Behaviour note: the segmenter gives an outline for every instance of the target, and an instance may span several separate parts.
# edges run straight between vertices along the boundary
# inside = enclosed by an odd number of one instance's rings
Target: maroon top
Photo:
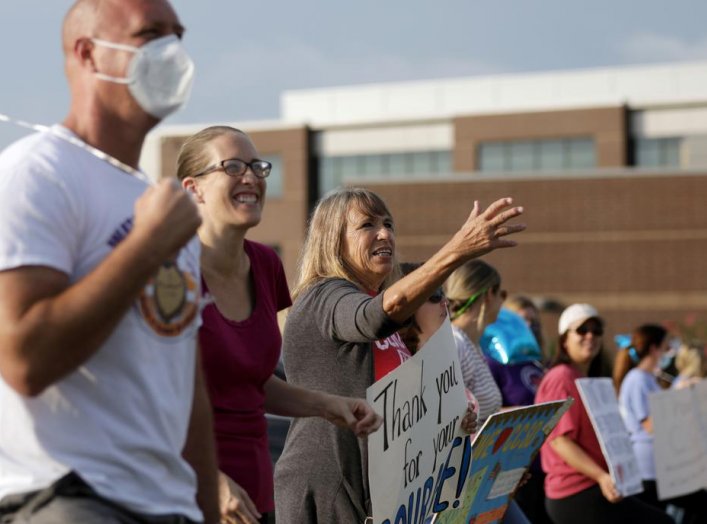
[[[214,414],[214,425],[219,465],[219,469],[244,488],[254,502],[260,513],[274,511],[272,463],[268,448],[267,429],[264,406],[264,384],[272,375],[279,360],[282,340],[277,321],[277,312],[290,306],[291,302],[283,267],[276,253],[269,247],[245,240],[244,249],[251,262],[251,276],[255,295],[254,308],[250,316],[242,321],[233,321],[224,317],[213,303],[202,311],[203,322],[199,334],[205,378]]]

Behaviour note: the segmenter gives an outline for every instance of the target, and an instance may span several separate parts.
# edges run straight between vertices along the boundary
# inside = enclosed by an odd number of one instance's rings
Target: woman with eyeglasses
[[[658,499],[653,438],[653,419],[650,413],[649,395],[662,390],[656,378],[671,360],[666,357],[670,348],[670,337],[668,331],[662,326],[651,324],[644,324],[632,332],[630,346],[616,356],[615,367],[618,371],[619,399],[620,410],[629,434],[643,482],[644,491],[637,496],[650,505],[666,510],[669,504],[684,510],[682,524],[694,524],[707,522],[707,492],[701,490],[684,496],[663,500]]]
[[[557,524],[578,524],[643,522],[670,524],[673,520],[663,512],[643,503],[634,496],[622,498],[611,477],[597,438],[575,383],[576,379],[590,376],[590,366],[601,350],[604,330],[604,322],[595,308],[588,304],[573,304],[564,310],[559,319],[559,339],[553,365],[541,381],[536,398],[536,403],[573,398],[575,402],[562,417],[541,448],[541,463],[546,475],[545,482],[546,508],[551,519]]]
[[[213,301],[203,309],[199,340],[205,377],[214,412],[214,426],[220,471],[219,488],[223,522],[249,524],[268,521],[274,511],[273,474],[267,439],[266,412],[286,416],[318,416],[361,435],[366,435],[380,425],[381,419],[364,400],[347,398],[290,386],[273,374],[280,357],[281,339],[276,313],[292,305],[282,263],[271,248],[245,238],[248,231],[259,224],[262,215],[271,163],[261,159],[252,141],[244,132],[227,126],[214,126],[203,130],[186,140],[178,155],[178,176],[184,188],[192,194],[204,221],[198,232],[202,247],[201,261],[202,287]]]
[[[452,271],[467,260],[498,248],[515,246],[505,236],[523,230],[524,225],[511,225],[506,222],[521,213],[523,208],[512,208],[510,199],[500,199],[482,212],[476,202],[466,222],[447,244],[417,269],[400,279],[396,259],[395,222],[385,203],[377,194],[364,189],[346,188],[329,193],[319,201],[311,217],[301,257],[299,278],[285,328],[283,351],[287,377],[292,383],[333,393],[364,398],[367,388],[411,357],[398,332],[438,288]],[[276,512],[291,523],[364,523],[371,515],[371,496],[368,480],[367,442],[317,420],[296,418],[293,422],[275,472]]]

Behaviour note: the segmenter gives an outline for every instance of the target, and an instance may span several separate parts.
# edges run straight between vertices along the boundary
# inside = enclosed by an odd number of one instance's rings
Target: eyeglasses
[[[587,333],[591,333],[595,336],[602,336],[604,333],[603,327],[599,326],[593,326],[581,325],[574,330],[577,334],[584,337]]]
[[[446,298],[444,294],[441,290],[437,290],[435,293],[428,298],[428,302],[429,302],[433,304],[438,304],[442,302]]]
[[[211,166],[199,174],[194,175],[194,177],[202,176],[222,169],[226,175],[233,177],[243,176],[249,167],[257,178],[264,178],[268,177],[272,169],[272,163],[262,160],[254,160],[249,162],[236,158],[224,160],[215,165]]]

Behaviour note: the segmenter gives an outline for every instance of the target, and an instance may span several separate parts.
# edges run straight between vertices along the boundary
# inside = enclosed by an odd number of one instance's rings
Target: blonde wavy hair
[[[692,341],[694,342],[682,344],[678,350],[675,361],[675,365],[680,375],[689,378],[697,377],[702,378],[707,377],[707,358],[705,358],[705,353],[704,344],[698,341]]]
[[[292,293],[293,300],[316,283],[327,278],[343,278],[364,289],[363,284],[356,279],[354,271],[346,261],[344,255],[344,238],[350,210],[356,209],[366,215],[374,217],[392,217],[384,201],[374,192],[360,188],[344,188],[330,192],[320,199],[315,208],[310,219],[303,247],[300,256],[297,282]],[[400,274],[394,252],[394,269],[386,279],[381,289],[385,288],[398,279]]]
[[[460,266],[449,276],[444,285],[444,292],[449,302],[450,311],[452,318],[474,294],[481,293],[475,301],[481,301],[481,308],[475,323],[480,333],[484,328],[486,312],[485,302],[482,297],[489,289],[495,293],[500,290],[501,278],[497,270],[487,263],[479,259],[472,259]]]

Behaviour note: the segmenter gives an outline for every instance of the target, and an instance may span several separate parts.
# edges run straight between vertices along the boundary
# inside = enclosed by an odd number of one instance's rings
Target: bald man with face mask
[[[219,522],[217,481],[210,409],[203,385],[196,347],[200,305],[199,245],[195,235],[201,221],[195,205],[174,180],[151,185],[137,165],[145,136],[159,121],[187,101],[194,68],[180,41],[185,29],[167,0],[78,0],[67,13],[63,27],[65,70],[71,93],[71,107],[63,123],[20,140],[0,154],[0,386],[0,523],[156,523]]]

